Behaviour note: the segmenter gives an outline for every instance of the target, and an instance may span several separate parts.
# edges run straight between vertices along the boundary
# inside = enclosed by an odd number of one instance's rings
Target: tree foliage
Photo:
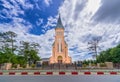
[[[41,59],[40,58],[37,54],[38,54],[38,51],[36,47],[35,48],[36,43],[31,43],[22,41],[21,44],[22,44],[21,48],[19,52],[20,55],[24,56],[26,62],[30,64],[28,65],[33,64],[37,63],[35,62]],[[38,47],[40,46],[38,45],[37,45]]]
[[[38,55],[38,49],[39,45],[36,43],[26,42],[20,41],[21,45],[21,46],[16,45],[16,39],[15,39],[17,36],[17,34],[11,31],[7,31],[9,32],[0,32],[0,64],[7,63],[9,62],[13,64],[13,65],[20,64],[21,66],[25,66],[28,62],[32,64],[33,64],[37,63],[35,62],[41,59],[40,58]]]
[[[107,62],[120,63],[120,43],[119,45],[113,48],[111,48],[105,51],[102,51],[98,57],[97,55],[97,62]]]

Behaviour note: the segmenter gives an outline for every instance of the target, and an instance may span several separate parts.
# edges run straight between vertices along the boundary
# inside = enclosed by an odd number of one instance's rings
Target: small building
[[[42,58],[41,60],[41,64],[49,64],[49,58]]]

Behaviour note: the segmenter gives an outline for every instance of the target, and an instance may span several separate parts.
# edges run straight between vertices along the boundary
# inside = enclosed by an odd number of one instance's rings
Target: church
[[[71,64],[72,62],[72,60],[70,56],[69,58],[68,51],[68,46],[64,38],[64,27],[61,20],[60,16],[59,16],[55,30],[55,40],[52,46],[52,55],[49,60],[49,63],[52,64],[58,63],[63,64]]]

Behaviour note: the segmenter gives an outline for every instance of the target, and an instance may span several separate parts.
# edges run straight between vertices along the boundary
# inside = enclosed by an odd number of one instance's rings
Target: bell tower
[[[55,30],[55,40],[52,46],[52,56],[50,58],[50,64],[57,63],[70,64],[71,62],[71,57],[68,56],[68,46],[64,39],[64,28],[62,23],[61,20],[60,16],[59,16]]]

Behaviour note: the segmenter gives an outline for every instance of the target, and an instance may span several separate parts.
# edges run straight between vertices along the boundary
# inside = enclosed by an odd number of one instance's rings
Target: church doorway
[[[63,63],[62,62],[62,56],[58,56],[58,58],[57,59],[59,64]]]

